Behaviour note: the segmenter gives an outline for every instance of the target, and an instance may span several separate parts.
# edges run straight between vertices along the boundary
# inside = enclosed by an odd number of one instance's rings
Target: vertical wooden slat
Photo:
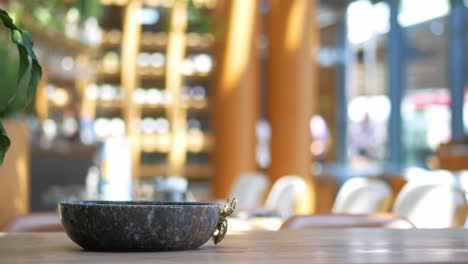
[[[129,1],[125,8],[123,32],[121,66],[121,80],[123,92],[124,108],[124,118],[126,125],[127,135],[129,138],[131,146],[132,168],[132,177],[135,179],[139,177],[140,157],[140,141],[139,128],[141,117],[141,110],[139,106],[133,102],[133,92],[137,87],[139,82],[137,68],[137,56],[139,52],[141,29],[141,25],[138,18],[142,4],[142,0],[132,0],[134,1]]]
[[[166,88],[170,96],[170,105],[168,109],[168,115],[170,120],[171,128],[172,142],[169,157],[168,176],[184,176],[184,170],[186,161],[187,133],[187,110],[183,107],[182,96],[182,91],[183,79],[182,72],[180,67],[185,57],[186,45],[187,11],[187,0],[176,0],[173,6],[172,10],[168,43],[166,77]]]
[[[243,173],[256,170],[255,148],[256,144],[255,135],[255,127],[259,113],[259,56],[257,48],[259,28],[260,24],[259,1],[255,0],[235,1],[225,0],[218,2],[214,13],[216,30],[218,38],[215,48],[215,54],[216,66],[213,83],[213,129],[215,138],[214,155],[214,175],[213,179],[214,195],[218,198],[223,198],[227,195],[231,185],[237,176]]]
[[[272,180],[276,180],[282,176],[292,174],[298,175],[308,179],[311,171],[312,158],[310,150],[311,138],[309,123],[315,109],[317,97],[316,93],[315,54],[318,47],[318,31],[315,12],[316,0],[302,0],[288,1],[272,0],[268,21],[270,45],[269,70],[268,118],[271,123],[272,133],[271,147],[272,163],[268,173]],[[308,205],[304,205],[304,211],[312,211],[314,202],[311,196]]]

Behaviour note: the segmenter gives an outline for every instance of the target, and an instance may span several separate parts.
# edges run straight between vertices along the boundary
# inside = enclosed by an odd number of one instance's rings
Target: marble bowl
[[[130,202],[95,201],[66,201],[58,204],[61,220],[66,233],[70,239],[86,250],[95,251],[163,251],[196,249],[208,241],[211,237],[220,232],[219,223],[224,221],[223,212],[217,203],[193,203],[161,202],[140,201]]]

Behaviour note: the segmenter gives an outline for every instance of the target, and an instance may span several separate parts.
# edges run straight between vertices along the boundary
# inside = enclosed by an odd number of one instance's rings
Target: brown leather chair
[[[384,228],[403,229],[414,228],[413,224],[407,220],[397,215],[384,213],[377,214],[319,214],[309,215],[293,216],[283,223],[281,229],[297,230],[300,229],[325,228]]]
[[[32,213],[25,215],[21,215],[16,217],[12,220],[3,228],[2,232],[63,232],[64,230],[60,220],[60,215],[56,212],[46,213]]]

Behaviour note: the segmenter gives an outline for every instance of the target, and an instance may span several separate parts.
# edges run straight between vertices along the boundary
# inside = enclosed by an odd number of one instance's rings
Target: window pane
[[[427,159],[441,143],[447,142],[450,138],[451,133],[450,128],[450,97],[447,72],[448,64],[448,20],[447,15],[415,24],[411,23],[405,27],[406,46],[405,53],[407,62],[406,75],[406,89],[403,100],[402,107],[405,157],[408,164],[426,166]],[[412,8],[429,11],[428,6],[422,4],[416,5],[408,5]],[[445,6],[440,3],[446,1],[436,1],[445,14]],[[434,16],[442,13],[430,13]]]
[[[387,37],[383,34],[387,34],[389,27],[389,6],[384,2],[373,4],[367,0],[361,0],[350,3],[347,13],[348,38],[349,48],[347,60],[348,121],[349,160],[352,164],[361,165],[365,163],[376,163],[384,162],[388,155],[388,122],[390,111],[390,104],[387,89],[387,64],[385,53]]]

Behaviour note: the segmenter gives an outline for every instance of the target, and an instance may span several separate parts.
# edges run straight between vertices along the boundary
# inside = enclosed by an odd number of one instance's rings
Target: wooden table
[[[110,253],[88,252],[83,251],[66,237],[64,233],[18,234],[0,234],[0,263],[153,263],[179,263],[183,262],[208,264],[213,263],[219,264],[224,263],[295,263],[426,263],[430,262],[443,263],[468,263],[468,230],[460,229],[430,230],[340,229],[322,229],[320,230],[294,231],[260,231],[229,234],[221,244],[215,246],[210,242],[198,250],[175,252],[143,253]]]

